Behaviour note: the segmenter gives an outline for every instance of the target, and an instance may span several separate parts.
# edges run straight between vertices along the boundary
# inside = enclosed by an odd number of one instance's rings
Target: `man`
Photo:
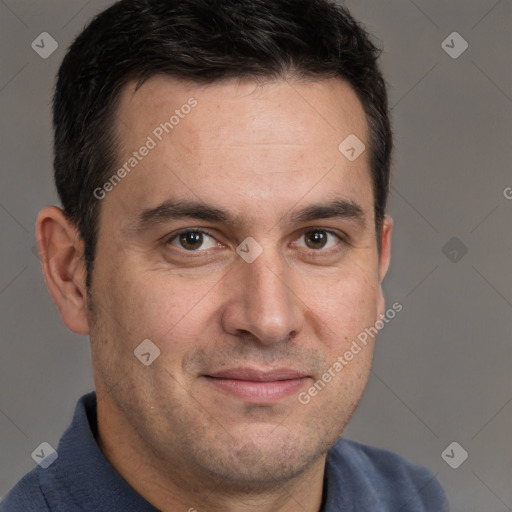
[[[48,206],[38,214],[37,233],[45,280],[64,321],[72,331],[90,336],[96,392],[79,400],[73,421],[53,455],[19,482],[4,501],[2,511],[259,511],[416,511],[445,511],[444,493],[431,473],[389,452],[339,439],[362,395],[370,372],[375,329],[387,316],[381,285],[389,264],[392,221],[385,213],[392,145],[385,86],[376,62],[379,53],[347,11],[325,0],[122,0],[97,16],[71,46],[60,68],[54,101],[55,178],[63,209]]]

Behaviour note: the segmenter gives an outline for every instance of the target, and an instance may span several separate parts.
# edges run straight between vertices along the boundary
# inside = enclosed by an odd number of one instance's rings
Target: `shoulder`
[[[365,497],[368,502],[378,506],[378,510],[388,511],[441,512],[448,510],[446,496],[436,477],[425,467],[413,464],[394,452],[343,439],[339,439],[328,453],[327,465],[330,478],[340,483],[346,481],[349,474],[351,492]]]
[[[21,479],[10,491],[0,504],[0,512],[44,512],[50,510],[42,492],[39,481],[39,470],[36,468]]]
[[[79,474],[78,462],[80,458],[77,453],[86,453],[91,451],[91,440],[88,444],[86,435],[87,429],[92,440],[87,417],[87,408],[95,410],[96,402],[94,392],[82,397],[77,403],[72,422],[60,440],[57,451],[58,456],[45,466],[37,465],[19,481],[9,492],[0,504],[0,512],[31,512],[62,511],[71,512],[73,505],[70,505],[69,489],[67,485],[69,476]]]

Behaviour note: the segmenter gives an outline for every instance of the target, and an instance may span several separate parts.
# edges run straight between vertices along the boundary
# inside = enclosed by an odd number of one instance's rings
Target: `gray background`
[[[381,62],[389,85],[396,144],[390,211],[395,220],[391,269],[385,282],[388,305],[399,300],[404,310],[380,333],[372,376],[362,402],[345,434],[350,438],[396,451],[413,461],[427,466],[437,475],[449,495],[453,511],[496,512],[512,510],[512,272],[512,203],[503,193],[512,183],[512,4],[510,0],[350,1],[346,4],[385,47]],[[39,261],[35,253],[34,221],[40,207],[57,202],[52,183],[50,103],[54,77],[66,48],[91,17],[110,1],[0,1],[0,103],[2,111],[0,197],[0,349],[0,496],[4,495],[19,477],[34,466],[30,453],[44,440],[56,447],[61,434],[70,421],[76,400],[93,386],[87,337],[75,335],[65,328],[43,282]],[[31,48],[32,40],[46,30],[59,42],[59,48],[45,60]],[[440,454],[454,440],[470,454],[458,469],[451,469]],[[453,60],[440,45],[455,30],[470,44],[461,56]],[[456,246],[444,246],[453,237],[457,237]]]

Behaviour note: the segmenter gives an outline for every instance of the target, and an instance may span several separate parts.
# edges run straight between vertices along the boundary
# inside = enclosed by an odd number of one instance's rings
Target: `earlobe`
[[[37,219],[36,229],[37,243],[45,281],[48,289],[59,310],[64,323],[73,331],[80,334],[89,334],[87,318],[87,292],[85,284],[86,273],[83,258],[83,243],[80,239],[78,231],[60,208],[50,206],[41,210]]]

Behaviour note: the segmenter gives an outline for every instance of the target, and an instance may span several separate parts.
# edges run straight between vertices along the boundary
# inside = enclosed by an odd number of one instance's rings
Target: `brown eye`
[[[203,240],[203,234],[198,232],[186,232],[179,235],[179,241],[181,245],[184,249],[191,250],[195,250],[201,247]]]
[[[319,230],[314,231],[310,231],[305,234],[305,242],[307,247],[313,249],[320,249],[324,248],[327,243],[328,239],[327,232]]]
[[[335,248],[344,239],[335,232],[330,230],[317,228],[319,229],[311,229],[301,235],[294,245],[305,249],[312,249],[318,251],[327,252],[327,250]]]
[[[197,252],[213,248],[217,245],[216,241],[212,236],[205,232],[196,230],[188,230],[177,234],[170,239],[168,243],[180,249],[184,249],[191,252],[193,251]]]

